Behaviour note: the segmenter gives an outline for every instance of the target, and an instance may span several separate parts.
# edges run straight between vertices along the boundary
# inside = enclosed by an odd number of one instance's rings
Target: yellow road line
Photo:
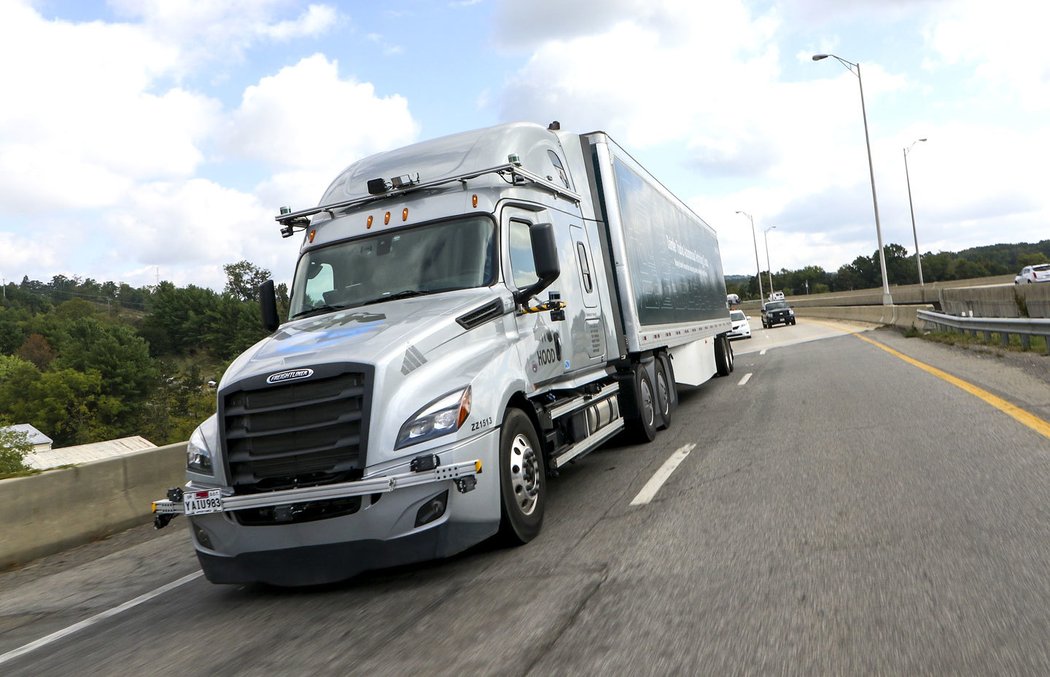
[[[1017,421],[1050,439],[1050,422],[1036,416],[999,397],[992,394],[972,384],[908,356],[886,345],[855,332],[850,332],[854,336],[875,346],[904,361],[973,395],[1013,418]]]

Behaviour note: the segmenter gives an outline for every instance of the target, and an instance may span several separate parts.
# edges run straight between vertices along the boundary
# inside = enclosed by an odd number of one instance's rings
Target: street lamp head
[[[827,58],[831,55],[827,54],[816,54],[811,57],[813,61],[819,61]]]
[[[921,138],[917,140],[920,142],[926,142],[927,140],[927,138]]]

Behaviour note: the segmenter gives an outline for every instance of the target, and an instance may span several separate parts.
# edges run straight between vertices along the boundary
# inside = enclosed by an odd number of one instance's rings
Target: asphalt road
[[[0,575],[0,675],[113,675],[458,674],[539,675],[794,674],[1050,674],[1050,437],[992,405],[997,395],[1044,421],[1050,420],[1050,381],[998,358],[975,356],[882,330],[851,335],[847,326],[801,320],[797,326],[755,330],[754,339],[736,342],[736,372],[683,394],[672,426],[648,446],[613,444],[579,460],[551,482],[545,529],[537,541],[515,550],[483,546],[450,560],[367,575],[347,583],[307,590],[211,585],[199,577],[184,523],[159,532],[143,527]],[[977,385],[989,399],[968,392],[860,337],[863,336]],[[685,457],[648,504],[630,504],[670,456]]]

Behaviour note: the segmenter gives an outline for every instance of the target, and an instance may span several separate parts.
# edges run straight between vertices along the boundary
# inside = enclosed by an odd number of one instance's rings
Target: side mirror
[[[536,273],[538,277],[538,281],[526,288],[518,291],[515,295],[516,303],[521,304],[536,295],[549,286],[560,276],[560,266],[553,227],[551,223],[534,224],[530,229],[530,236]]]
[[[258,287],[262,320],[262,324],[265,329],[270,332],[274,331],[279,327],[280,323],[277,309],[275,287],[274,281],[271,278]]]

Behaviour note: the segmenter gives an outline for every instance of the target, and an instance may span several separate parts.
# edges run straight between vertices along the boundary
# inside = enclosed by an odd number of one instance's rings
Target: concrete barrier
[[[941,290],[961,288],[979,288],[991,285],[1011,285],[1014,275],[1005,275],[982,278],[941,282],[927,282],[924,286],[916,285],[891,285],[891,295],[895,305],[926,304],[938,304]],[[803,307],[827,307],[882,306],[882,287],[842,292],[832,292],[808,295],[790,295],[787,300],[797,309]],[[739,307],[748,312],[759,312],[761,304],[758,300],[743,301]],[[1036,284],[1030,287],[1048,286]]]
[[[949,315],[993,318],[1013,318],[1028,317],[1038,319],[1050,318],[1050,284],[1039,283],[1007,286],[965,289],[943,289],[940,293],[940,303],[942,311]]]
[[[183,442],[114,458],[46,472],[32,476],[0,480],[0,513],[3,523],[0,545],[0,567],[22,563],[106,536],[151,521],[150,501],[164,497],[166,489],[184,484],[187,444]]]
[[[913,326],[921,327],[921,323],[917,321],[917,310],[933,310],[933,305],[917,305],[901,306],[871,306],[811,307],[795,307],[796,314],[800,319],[805,317],[845,320],[863,322],[882,325],[891,325],[906,329]]]

